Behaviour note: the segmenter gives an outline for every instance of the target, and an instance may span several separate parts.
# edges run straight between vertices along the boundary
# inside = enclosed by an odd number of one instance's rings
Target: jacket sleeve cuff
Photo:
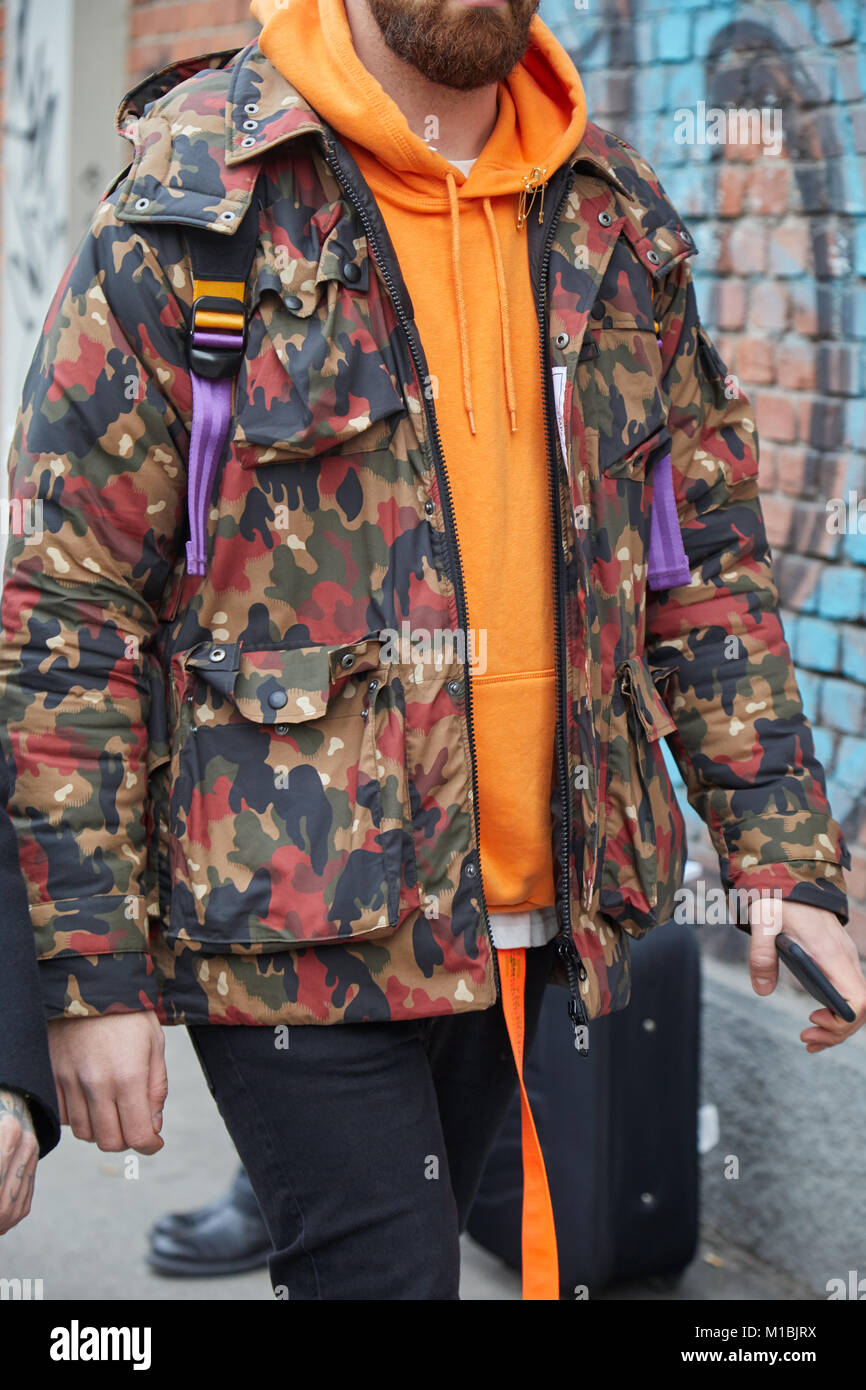
[[[144,951],[90,956],[68,954],[40,960],[39,967],[45,1019],[94,1017],[110,1013],[158,1010],[159,994],[152,958]]]
[[[722,877],[725,888],[736,888],[734,921],[737,926],[749,931],[749,905],[760,895],[778,894],[781,900],[796,902],[833,912],[844,926],[849,920],[848,901],[841,866],[817,860],[804,860],[762,865],[732,877],[728,866],[722,862]]]

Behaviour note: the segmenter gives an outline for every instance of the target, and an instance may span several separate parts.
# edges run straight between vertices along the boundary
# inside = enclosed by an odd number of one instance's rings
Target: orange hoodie
[[[369,183],[392,239],[412,303],[431,378],[462,560],[469,626],[478,660],[471,673],[477,768],[481,867],[490,912],[517,911],[554,904],[550,787],[554,755],[555,707],[552,537],[537,320],[529,275],[526,228],[516,227],[519,196],[536,165],[550,175],[575,149],[585,129],[585,102],[581,82],[571,60],[536,14],[532,19],[528,52],[499,89],[496,124],[468,176],[411,130],[403,113],[358,59],[342,0],[253,0],[251,10],[264,26],[259,42],[266,57],[338,133]],[[539,192],[529,216],[538,216]]]

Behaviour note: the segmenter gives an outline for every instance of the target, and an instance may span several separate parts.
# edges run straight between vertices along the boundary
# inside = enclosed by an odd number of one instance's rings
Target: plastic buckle
[[[239,371],[245,353],[248,326],[244,302],[240,300],[214,296],[201,296],[193,302],[191,324],[188,337],[188,359],[191,370],[201,377],[215,379],[233,376]],[[243,321],[238,327],[229,324],[204,326],[199,323],[199,315],[205,312],[223,314]],[[234,337],[237,343],[196,342],[202,335]]]

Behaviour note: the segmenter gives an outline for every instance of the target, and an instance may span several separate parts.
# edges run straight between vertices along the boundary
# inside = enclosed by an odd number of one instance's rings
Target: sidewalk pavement
[[[160,1214],[202,1206],[226,1188],[237,1161],[183,1028],[166,1029],[169,1093],[164,1126],[165,1148],[154,1157],[104,1153],[73,1138],[66,1129],[60,1145],[39,1167],[33,1213],[18,1227],[0,1239],[0,1278],[41,1279],[45,1300],[187,1300],[228,1301],[273,1298],[266,1269],[239,1276],[201,1280],[161,1278],[151,1273],[145,1263],[147,1229]],[[653,1282],[624,1287],[601,1296],[606,1299],[723,1300],[813,1299],[816,1295],[712,1232],[703,1231],[698,1256],[676,1288]],[[469,1239],[464,1238],[461,1295],[465,1300],[520,1300],[520,1277]],[[125,1176],[137,1166],[138,1176]]]

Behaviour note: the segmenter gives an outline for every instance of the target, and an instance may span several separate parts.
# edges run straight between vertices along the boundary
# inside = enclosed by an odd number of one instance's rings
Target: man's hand
[[[811,1026],[799,1034],[808,1052],[820,1052],[845,1040],[866,1023],[866,984],[855,944],[835,915],[828,911],[789,901],[763,899],[750,905],[750,971],[753,989],[762,996],[774,991],[778,976],[778,955],[774,937],[782,930],[805,950],[855,1012],[856,1020],[847,1024],[825,1007],[819,1007],[809,1015]]]
[[[0,1234],[4,1234],[24,1218],[30,1210],[39,1150],[27,1101],[19,1092],[0,1088]]]
[[[80,1019],[55,1019],[47,1022],[49,1045],[62,1124],[69,1124],[75,1137],[95,1143],[101,1150],[117,1152],[130,1148],[144,1154],[154,1154],[165,1144],[159,1134],[167,1091],[163,1032],[157,1016],[150,1010]]]

